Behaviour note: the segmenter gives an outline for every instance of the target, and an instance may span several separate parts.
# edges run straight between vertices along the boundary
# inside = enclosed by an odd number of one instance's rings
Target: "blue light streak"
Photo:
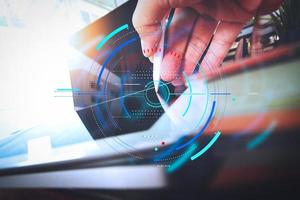
[[[214,144],[221,134],[221,133],[222,132],[218,131],[209,143],[201,150],[190,158],[191,160],[195,160],[196,159],[202,155]]]
[[[274,130],[276,127],[277,123],[276,121],[272,121],[267,128],[268,129],[266,129],[260,134],[249,142],[248,142],[246,147],[248,150],[252,150],[265,141]]]
[[[126,29],[128,30],[129,28],[128,24],[125,24],[117,28],[109,34],[96,46],[96,50],[99,51],[106,42],[114,36],[120,32]]]

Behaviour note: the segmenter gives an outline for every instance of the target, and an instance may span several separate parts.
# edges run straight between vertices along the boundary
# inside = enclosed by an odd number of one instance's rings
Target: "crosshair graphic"
[[[160,102],[158,101],[157,100],[155,92],[154,87],[154,81],[150,81],[152,82],[147,83],[145,87],[144,95],[147,103],[148,105],[154,108],[157,108],[162,106]],[[161,82],[159,82],[158,85],[161,92],[161,96],[165,102],[168,102],[170,98],[170,91],[168,87],[165,83]]]
[[[169,112],[164,107],[159,100],[155,91],[155,83],[152,77],[152,64],[148,59],[143,56],[140,45],[140,39],[136,31],[129,24],[124,24],[115,29],[100,41],[96,47],[98,53],[95,59],[101,63],[100,65],[92,64],[90,70],[95,72],[96,76],[89,80],[95,83],[95,91],[91,96],[93,103],[89,108],[92,115],[90,121],[96,128],[93,129],[94,138],[103,138],[111,147],[118,152],[124,152],[136,159],[143,159],[156,164],[161,165],[172,166],[169,171],[173,171],[176,167],[189,160],[193,160],[202,155],[212,147],[221,134],[221,130],[218,130],[218,123],[226,106],[224,103],[220,103],[220,99],[225,99],[232,94],[227,92],[226,84],[223,81],[217,84],[209,82],[206,77],[207,71],[202,70],[200,64],[194,57],[187,55],[185,59],[189,59],[199,70],[202,75],[202,80],[194,80],[190,75],[185,72],[180,74],[183,78],[185,83],[186,89],[183,93],[176,93],[171,83],[162,82],[158,82],[160,95],[164,102],[172,103],[171,108],[176,106],[176,102],[182,101],[181,109],[173,111],[172,115],[179,118],[179,123],[186,124],[191,129],[172,129],[172,126],[180,126],[172,121],[168,121],[160,123],[160,127],[156,128],[158,122],[164,120]],[[198,144],[204,135],[208,137],[205,133],[215,133],[211,140],[205,147]],[[136,135],[134,142],[127,139],[122,134],[137,132],[150,129],[156,131],[147,131]],[[139,144],[151,144],[150,154],[139,151]],[[196,53],[198,48],[191,47]],[[166,46],[163,48],[167,49],[170,47]],[[196,85],[202,84],[200,88]],[[209,69],[211,72],[215,69]],[[221,80],[223,77],[219,74]]]

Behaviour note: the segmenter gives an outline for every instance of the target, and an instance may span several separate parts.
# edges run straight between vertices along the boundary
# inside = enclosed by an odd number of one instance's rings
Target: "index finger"
[[[161,23],[162,20],[169,9],[179,7],[187,7],[191,5],[195,0],[178,1],[176,0],[139,0],[136,7],[132,20],[133,24],[141,39],[141,43],[143,52],[146,57],[152,56],[156,51],[159,42],[162,34]]]

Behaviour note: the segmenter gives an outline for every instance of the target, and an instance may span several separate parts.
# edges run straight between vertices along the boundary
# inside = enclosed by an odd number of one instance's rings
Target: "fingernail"
[[[147,58],[151,61],[150,62],[154,63],[153,62],[153,56],[151,56]]]
[[[152,46],[151,46],[147,43],[142,40],[141,39],[141,43],[142,51],[144,56],[147,57],[151,56],[154,52],[155,48]]]
[[[145,57],[146,54],[145,43],[142,39],[141,41],[141,45],[142,51]]]
[[[141,42],[142,51],[145,57],[147,57],[151,56],[157,51],[157,47],[155,46],[158,46],[151,43],[144,42],[142,39]]]

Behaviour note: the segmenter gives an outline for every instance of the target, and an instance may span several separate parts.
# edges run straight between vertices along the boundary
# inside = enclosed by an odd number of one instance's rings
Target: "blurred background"
[[[68,54],[70,50],[69,42],[71,35],[109,12],[122,3],[121,1],[61,0],[34,1],[26,0],[22,1],[6,0],[1,0],[0,13],[0,50],[1,54],[0,69],[0,78],[1,82],[0,91],[1,95],[0,106],[0,137],[4,137],[16,131],[32,127],[39,123],[57,118],[52,113],[62,108],[73,110],[73,101],[71,98],[58,100],[54,98],[54,92],[57,88],[66,87],[71,87],[68,60]]]
[[[285,0],[280,8],[268,15],[256,15],[244,27],[231,48],[220,69],[231,93],[227,106],[219,125],[222,132],[222,137],[206,156],[193,162],[182,160],[174,172],[168,173],[163,166],[151,166],[155,172],[149,177],[151,170],[144,166],[145,163],[133,163],[129,158],[110,161],[104,164],[96,160],[91,163],[88,159],[78,165],[76,162],[76,169],[90,169],[113,166],[136,165],[141,167],[132,170],[143,170],[135,173],[125,168],[121,168],[119,173],[109,168],[100,173],[103,182],[97,188],[71,189],[62,185],[54,190],[43,189],[11,190],[0,189],[0,199],[53,199],[180,199],[184,198],[197,199],[242,199],[275,199],[296,195],[300,179],[299,169],[300,163],[299,147],[300,109],[300,91],[299,87],[300,63],[300,2],[296,0]],[[126,0],[48,0],[44,1],[34,0],[0,0],[0,168],[5,170],[8,163],[13,163],[15,167],[24,165],[16,156],[29,154],[30,140],[46,136],[50,136],[30,151],[42,149],[41,145],[47,146],[50,140],[53,148],[64,147],[94,141],[93,137],[83,124],[74,110],[73,98],[61,98],[57,96],[57,88],[72,88],[69,67],[74,61],[69,59],[75,50],[69,45],[73,35],[126,2]],[[24,173],[11,170],[8,174],[4,171],[0,173],[4,178]],[[63,165],[53,171],[68,170],[75,166],[69,163],[67,167]],[[142,184],[139,178],[144,182],[151,182],[150,186],[137,187]],[[38,168],[32,168],[27,173],[43,172]],[[91,172],[86,178],[95,181]],[[115,182],[125,187],[115,187]],[[83,146],[88,150],[93,149],[89,146]],[[8,183],[18,182],[17,178]],[[40,157],[35,152],[32,156]],[[106,178],[105,174],[114,175]],[[74,182],[79,179],[69,179]],[[129,189],[125,186],[132,184]],[[209,141],[207,137],[203,141]]]

